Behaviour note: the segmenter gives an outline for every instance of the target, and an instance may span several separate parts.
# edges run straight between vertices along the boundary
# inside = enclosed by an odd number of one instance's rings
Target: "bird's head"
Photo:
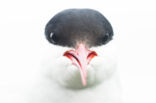
[[[80,75],[83,86],[86,86],[87,84],[87,67],[91,61],[94,57],[98,56],[98,54],[94,51],[90,50],[91,47],[99,46],[103,45],[107,43],[111,40],[113,35],[113,31],[111,25],[108,21],[102,14],[97,11],[89,9],[69,9],[56,14],[47,24],[45,30],[45,34],[48,41],[53,44],[56,45],[64,47],[69,47],[74,48],[66,51],[62,54],[61,55],[68,58],[71,61],[72,65],[76,66],[79,71],[80,71]]]

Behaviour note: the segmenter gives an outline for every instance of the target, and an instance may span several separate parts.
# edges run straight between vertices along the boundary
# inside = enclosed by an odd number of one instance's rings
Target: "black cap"
[[[47,24],[45,28],[45,33],[47,40],[51,43],[56,44],[54,45],[66,46],[75,48],[78,42],[79,43],[83,43],[87,46],[90,47],[95,46],[99,46],[108,43],[112,38],[113,34],[113,30],[111,25],[109,22],[102,14],[95,10],[89,9],[67,9],[55,15]]]

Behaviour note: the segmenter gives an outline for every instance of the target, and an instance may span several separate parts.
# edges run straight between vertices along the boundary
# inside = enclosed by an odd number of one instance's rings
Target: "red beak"
[[[83,86],[86,86],[87,82],[86,83],[87,79],[86,81],[87,77],[87,65],[89,64],[93,57],[97,56],[97,53],[95,51],[91,51],[86,48],[84,44],[79,44],[76,50],[70,50],[65,52],[64,55],[65,56],[71,60],[73,64],[79,68],[81,76]]]

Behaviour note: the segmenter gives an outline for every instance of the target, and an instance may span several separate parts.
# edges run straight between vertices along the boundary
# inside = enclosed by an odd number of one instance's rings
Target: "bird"
[[[110,23],[103,14],[98,11],[93,9],[84,8],[82,9],[68,9],[61,11],[52,17],[48,22],[45,27],[45,37],[47,41],[48,45],[51,49],[48,52],[47,60],[43,64],[41,69],[42,75],[37,79],[38,85],[36,84],[29,94],[30,98],[28,103],[121,103],[120,89],[120,85],[118,81],[116,69],[116,63],[112,59],[102,56],[103,53],[105,53],[102,48],[113,39],[114,32],[112,27]]]

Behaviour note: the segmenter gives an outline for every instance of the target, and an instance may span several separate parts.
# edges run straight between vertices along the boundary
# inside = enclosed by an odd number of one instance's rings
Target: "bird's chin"
[[[69,89],[74,89],[74,90],[78,89],[82,89],[86,88],[93,87],[101,82],[99,81],[98,81],[95,75],[95,73],[96,73],[94,68],[90,65],[88,65],[87,70],[88,71],[87,74],[87,80],[86,78],[87,83],[85,87],[82,83],[80,72],[80,71],[75,65],[71,64],[68,65],[68,66],[64,68],[66,70],[62,76],[62,79],[58,80],[57,82],[59,85]]]
[[[87,67],[87,77],[86,82],[87,80],[87,84],[85,87],[82,83],[80,72],[79,68],[72,64],[72,62],[67,58],[63,56],[54,60],[53,63],[50,64],[48,68],[47,74],[50,79],[48,80],[53,81],[58,85],[58,86],[66,88],[75,90],[80,89],[95,87],[102,83],[103,83],[104,80],[109,78],[110,76],[111,78],[112,72],[113,72],[115,67],[114,66],[113,61],[108,59],[108,58],[95,57],[90,63]],[[52,62],[52,61],[49,60],[49,62]],[[47,63],[49,64],[51,63]]]

